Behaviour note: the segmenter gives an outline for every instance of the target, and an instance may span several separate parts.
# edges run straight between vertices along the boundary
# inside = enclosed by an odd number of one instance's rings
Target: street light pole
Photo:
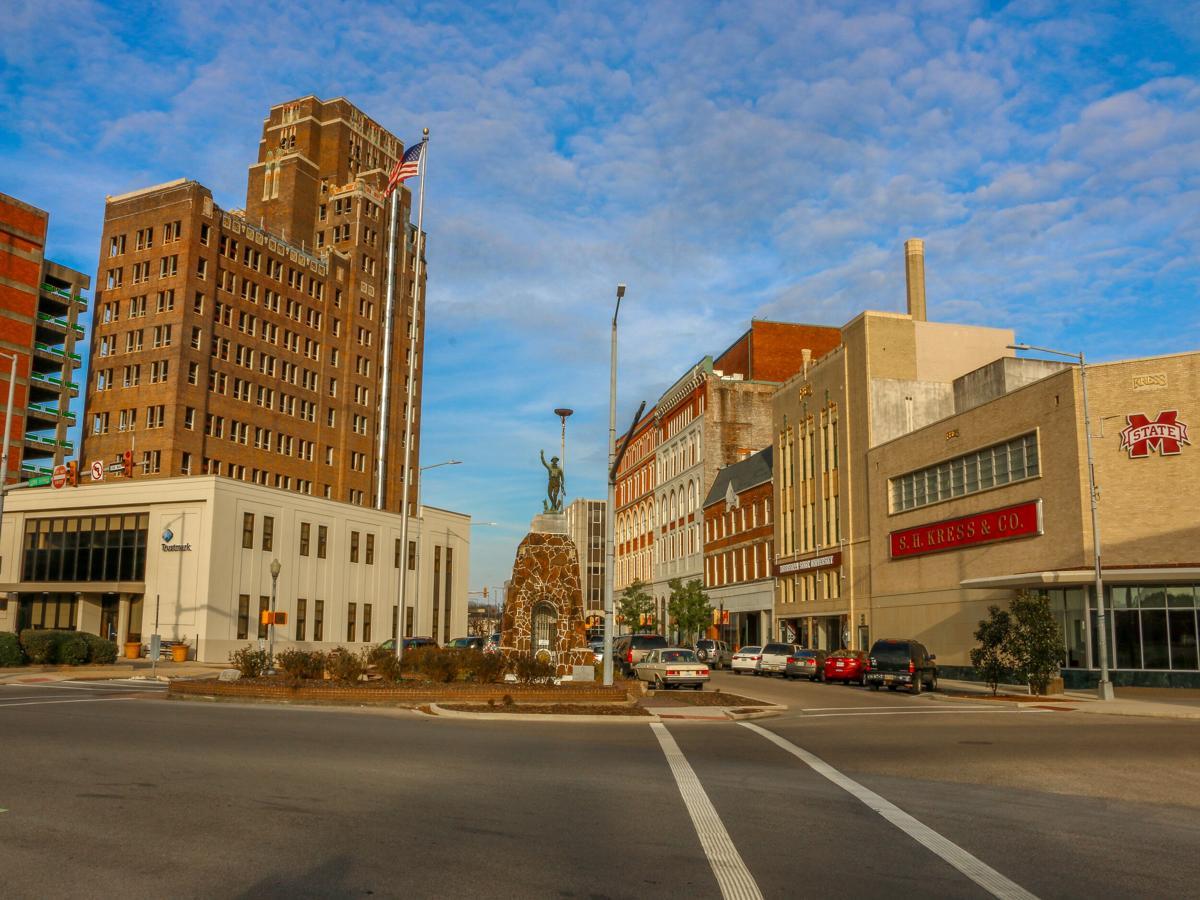
[[[1010,345],[1009,349],[1040,352],[1077,360],[1079,364],[1083,407],[1092,531],[1094,566],[1094,587],[1096,598],[1099,661],[1100,667],[1100,677],[1096,693],[1100,700],[1114,700],[1114,691],[1109,671],[1107,626],[1101,560],[1101,543],[1098,506],[1098,492],[1095,479],[1094,459],[1085,356],[1083,352],[1073,353],[1024,344]]]
[[[560,468],[562,472],[562,484],[560,497],[562,504],[565,510],[565,499],[566,495],[565,480],[566,463],[565,450],[565,428],[567,418],[572,415],[574,411],[571,408],[555,408],[554,413],[560,418],[562,427],[561,436],[560,459]]]
[[[617,327],[620,304],[626,289],[625,284],[618,284],[616,290],[616,300],[611,328],[610,367],[610,381],[607,486],[605,565],[605,615],[603,677],[603,684],[610,687],[613,683],[614,577],[615,535],[615,474],[614,470],[616,429],[617,353]]]
[[[276,558],[272,560],[269,568],[272,579],[271,612],[270,635],[269,651],[270,659],[270,669],[273,674],[274,670],[275,619],[277,591],[277,581],[282,568],[280,561]]]
[[[423,529],[423,516],[420,495],[421,495],[422,479],[418,476],[416,487],[416,515],[418,526],[413,542],[414,546],[414,628],[420,623],[418,615],[420,596],[420,546]],[[407,570],[407,546],[402,546],[401,553],[400,595],[397,608],[396,636],[396,656],[402,659],[403,652],[404,622],[407,610],[405,594],[405,574]],[[463,464],[460,460],[452,459],[420,467],[418,472],[422,473],[430,469],[446,466]]]

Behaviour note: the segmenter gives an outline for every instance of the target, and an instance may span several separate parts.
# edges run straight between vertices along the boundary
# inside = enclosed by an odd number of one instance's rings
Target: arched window
[[[695,511],[697,499],[695,482],[689,479],[688,488],[688,512],[693,512]]]

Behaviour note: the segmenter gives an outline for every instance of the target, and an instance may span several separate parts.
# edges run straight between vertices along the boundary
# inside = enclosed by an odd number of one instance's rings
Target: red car
[[[842,649],[834,652],[827,656],[824,666],[824,678],[825,682],[841,681],[847,683],[857,683],[865,686],[865,676],[869,666],[869,658],[867,652]]]

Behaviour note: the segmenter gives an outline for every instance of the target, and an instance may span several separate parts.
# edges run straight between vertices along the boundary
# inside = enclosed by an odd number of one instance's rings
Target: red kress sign
[[[1042,534],[1042,501],[1038,499],[1004,508],[918,526],[890,533],[890,554],[893,559],[904,558],[999,541]]]

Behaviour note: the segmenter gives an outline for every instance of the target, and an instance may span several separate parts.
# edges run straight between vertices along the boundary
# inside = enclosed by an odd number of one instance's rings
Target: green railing
[[[56,325],[65,329],[72,327],[67,320],[59,318],[51,314],[39,311],[36,317],[41,321]],[[81,331],[83,329],[77,329]]]
[[[62,412],[55,406],[35,403],[29,403],[28,408],[56,418],[65,418],[73,423],[76,417],[72,411]]]
[[[69,301],[69,300],[73,299],[71,293],[68,291],[51,285],[46,283],[42,283],[40,288],[44,291]]]
[[[45,382],[60,387],[62,386],[62,381],[60,377],[34,371],[31,375],[32,380],[36,381]]]
[[[35,443],[41,445],[48,445],[52,447],[58,447],[59,443],[54,437],[44,437],[39,435],[26,433],[24,437],[27,442]]]

